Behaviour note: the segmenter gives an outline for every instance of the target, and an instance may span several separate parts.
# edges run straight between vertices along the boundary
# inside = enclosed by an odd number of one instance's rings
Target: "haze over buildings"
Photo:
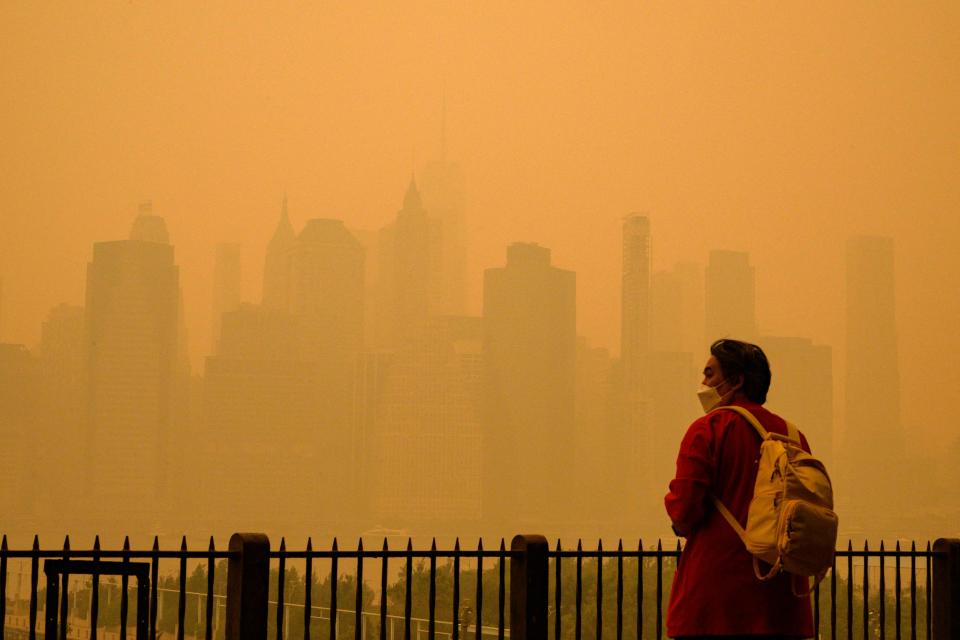
[[[844,527],[890,535],[945,535],[957,521],[959,439],[951,417],[960,399],[951,368],[960,357],[957,237],[960,233],[959,8],[952,2],[877,7],[853,3],[739,8],[718,5],[593,7],[467,6],[191,8],[133,3],[121,7],[4,5],[0,10],[0,84],[15,98],[3,102],[0,197],[0,435],[14,454],[3,470],[0,507],[15,531],[117,527],[197,531],[259,528],[279,533],[389,529],[507,534],[524,525],[553,532],[657,535],[668,530],[661,503],[680,437],[700,411],[694,395],[709,342],[723,336],[754,340],[766,349],[774,369],[769,406],[798,423],[835,476]]]

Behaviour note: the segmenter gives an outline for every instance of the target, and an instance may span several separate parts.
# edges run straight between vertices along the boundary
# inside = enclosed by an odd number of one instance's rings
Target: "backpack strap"
[[[763,440],[767,439],[772,435],[783,440],[783,436],[779,434],[770,434],[750,411],[742,407],[735,405],[725,405],[712,410],[717,411],[725,409],[735,411],[747,420],[754,428]],[[789,421],[785,421],[787,428],[787,439],[800,447],[801,441],[799,431],[797,427]]]
[[[745,544],[746,544],[745,530],[744,529],[737,520],[721,501],[715,495],[711,494],[712,500],[717,509],[738,535]]]
[[[799,431],[797,427],[791,422],[786,422],[788,431],[788,438],[798,446],[801,446],[801,441]]]
[[[737,534],[746,546],[747,542],[744,529],[737,520],[717,496],[711,493],[711,498],[716,508]],[[741,407],[732,405],[719,406],[710,413],[724,409],[735,411],[744,417],[754,428],[764,441],[768,438],[769,434],[750,411]]]
[[[750,411],[742,407],[734,405],[725,405],[712,410],[715,411],[724,410],[724,409],[734,411],[746,419],[754,428],[763,440],[765,440],[769,437],[769,433],[767,431]]]

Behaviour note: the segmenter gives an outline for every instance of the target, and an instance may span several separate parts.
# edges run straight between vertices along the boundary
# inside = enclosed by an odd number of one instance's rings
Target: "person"
[[[760,581],[755,575],[751,556],[734,530],[713,505],[712,496],[716,496],[744,526],[757,474],[761,439],[753,427],[739,413],[730,410],[712,411],[719,406],[738,405],[750,411],[768,431],[787,435],[786,421],[763,407],[771,381],[771,372],[767,358],[758,345],[723,338],[712,344],[698,395],[706,415],[692,422],[683,438],[677,459],[676,474],[665,497],[665,505],[676,535],[687,538],[672,586],[667,617],[667,635],[673,638],[735,637],[748,638],[812,638],[812,611],[809,597],[801,598],[791,593],[791,575],[782,572],[770,581]],[[801,445],[809,453],[809,445],[801,432]]]

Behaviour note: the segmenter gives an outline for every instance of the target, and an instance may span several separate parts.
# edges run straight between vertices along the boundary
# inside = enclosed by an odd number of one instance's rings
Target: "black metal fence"
[[[310,539],[302,550],[289,550],[284,539],[272,553],[265,535],[235,534],[228,550],[216,550],[212,538],[205,550],[188,550],[185,538],[177,550],[160,550],[157,538],[149,551],[131,550],[127,539],[121,550],[102,550],[98,538],[91,550],[73,550],[67,537],[61,549],[42,549],[36,537],[31,549],[9,550],[5,536],[0,547],[0,638],[46,638],[54,628],[58,638],[127,639],[133,619],[145,620],[149,638],[252,640],[326,639],[383,640],[495,640],[536,638],[558,640],[663,638],[665,608],[681,548],[638,544],[631,548],[604,549],[601,540],[594,549],[563,548],[558,540],[551,549],[540,536],[517,536],[508,550],[504,540],[490,550],[480,540],[474,549],[462,549],[458,540],[451,549],[414,550],[411,539],[401,548],[390,548],[386,540],[377,549],[341,549],[335,539],[329,548],[315,549]],[[839,549],[833,570],[812,595],[815,627],[820,638],[960,638],[960,540],[940,540],[918,548],[916,544]],[[9,589],[10,561],[30,562],[27,596]],[[148,594],[131,608],[129,576],[146,574]],[[49,561],[59,577],[52,590],[40,588],[41,561]],[[90,574],[88,587],[70,589],[71,566]],[[112,593],[100,580],[110,572],[119,574],[120,583]],[[108,616],[103,615],[103,592],[114,594]],[[176,570],[160,572],[160,563],[176,563]],[[143,567],[116,570],[122,563]],[[94,562],[63,563],[83,558]]]

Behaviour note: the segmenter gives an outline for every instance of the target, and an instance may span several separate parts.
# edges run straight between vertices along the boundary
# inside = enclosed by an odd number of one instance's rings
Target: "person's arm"
[[[665,505],[675,533],[680,536],[687,537],[699,527],[707,513],[707,503],[715,466],[712,435],[708,421],[701,419],[692,424],[682,440],[677,460],[676,476],[670,483],[668,493],[665,498]]]

